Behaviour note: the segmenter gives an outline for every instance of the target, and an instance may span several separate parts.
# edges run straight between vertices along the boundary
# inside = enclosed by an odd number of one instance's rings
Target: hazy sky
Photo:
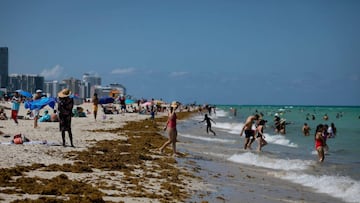
[[[141,98],[162,98],[167,101],[178,100],[186,103],[190,102],[220,104],[295,104],[310,105],[360,105],[360,1],[342,0],[251,0],[247,1],[237,0],[168,0],[164,1],[110,0],[0,0],[0,46],[9,46],[9,73],[38,74],[45,76],[46,80],[60,80],[71,76],[80,79],[85,72],[96,74],[102,78],[103,84],[120,83],[127,87],[128,94]]]

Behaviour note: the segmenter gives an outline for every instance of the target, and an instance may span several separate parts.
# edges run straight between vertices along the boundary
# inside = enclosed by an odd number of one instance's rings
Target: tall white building
[[[83,75],[81,91],[81,96],[84,98],[91,98],[94,93],[93,88],[95,86],[101,86],[101,79],[100,77],[96,75],[92,75],[88,73],[84,73]]]

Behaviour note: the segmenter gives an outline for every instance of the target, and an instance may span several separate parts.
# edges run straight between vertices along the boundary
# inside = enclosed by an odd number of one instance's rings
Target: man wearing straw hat
[[[74,103],[73,99],[69,97],[71,93],[72,92],[68,89],[66,88],[61,91],[58,94],[59,99],[58,103],[59,119],[60,129],[62,137],[63,144],[64,148],[66,146],[65,137],[65,132],[68,131],[71,147],[74,147],[72,137],[71,125],[72,111]]]

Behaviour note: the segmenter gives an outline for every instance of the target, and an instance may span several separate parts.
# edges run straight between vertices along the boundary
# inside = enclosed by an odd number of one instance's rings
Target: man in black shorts
[[[245,136],[244,149],[251,149],[251,145],[255,140],[255,136],[254,138],[255,132],[256,131],[252,130],[252,126],[253,122],[259,120],[259,117],[261,117],[257,114],[250,116],[247,118],[243,128],[240,134],[241,137],[245,131]]]

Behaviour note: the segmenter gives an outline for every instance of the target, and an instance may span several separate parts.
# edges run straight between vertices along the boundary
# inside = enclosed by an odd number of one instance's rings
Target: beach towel
[[[53,109],[54,109],[56,103],[56,99],[52,97],[46,97],[38,100],[29,101],[25,102],[25,105],[24,105],[26,109],[35,110],[35,109],[39,110],[48,105]]]

